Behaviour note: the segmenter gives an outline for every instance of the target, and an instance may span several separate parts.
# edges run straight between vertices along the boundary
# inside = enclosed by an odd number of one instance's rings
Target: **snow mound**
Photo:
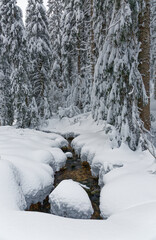
[[[137,173],[131,174],[130,173],[116,178],[105,185],[101,191],[100,204],[101,213],[103,217],[106,217],[118,212],[121,211],[134,207],[152,202],[156,202],[156,191],[154,186],[156,186],[156,176],[151,174],[146,173],[146,174]]]
[[[3,206],[3,202],[8,209],[24,209],[28,208],[33,203],[42,202],[50,193],[53,187],[54,177],[54,171],[58,170],[65,164],[67,157],[60,148],[67,145],[67,141],[62,137],[57,134],[41,132],[39,131],[27,129],[18,129],[11,127],[5,126],[7,127],[0,127],[0,167],[0,181],[1,179],[0,187],[0,191],[1,195],[0,200],[0,206]]]
[[[65,153],[63,153],[63,151],[61,149],[57,148],[53,148],[49,150],[51,151],[51,152],[54,157],[55,160],[52,165],[54,170],[55,171],[59,171],[63,166],[64,168],[65,162],[66,164],[67,157]]]
[[[93,210],[90,199],[85,191],[80,185],[80,184],[72,180],[64,180],[57,186],[51,194],[50,193],[49,199],[51,206],[51,213],[55,214],[55,215],[79,219],[89,219],[93,213]]]
[[[27,205],[26,204],[25,198],[21,188],[20,187],[20,179],[19,174],[17,170],[13,164],[8,161],[2,160],[1,158],[0,163],[0,210],[23,210],[25,209]]]

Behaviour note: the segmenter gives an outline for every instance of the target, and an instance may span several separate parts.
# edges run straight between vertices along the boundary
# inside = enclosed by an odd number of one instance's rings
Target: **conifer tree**
[[[30,76],[33,89],[33,94],[36,100],[39,115],[42,120],[46,119],[50,117],[49,102],[49,90],[50,82],[51,60],[51,46],[49,33],[48,28],[48,21],[45,8],[42,0],[29,0],[27,8],[26,25],[27,36],[28,46],[30,57],[30,62],[31,66],[30,71]]]
[[[8,112],[6,99],[7,97],[6,92],[7,80],[5,74],[4,74],[6,66],[6,56],[2,53],[4,53],[4,36],[2,31],[1,22],[0,25],[0,126],[5,125],[6,125],[8,120],[8,116],[7,114]]]
[[[76,67],[77,69],[77,55],[76,51],[77,47],[76,40],[76,36],[75,23],[76,25],[75,19],[73,14],[74,0],[73,0],[69,2],[64,2],[64,8],[63,15],[61,20],[62,26],[62,47],[61,51],[62,57],[62,67],[63,73],[62,73],[64,81],[65,90],[66,94],[65,93],[65,98],[69,98],[67,100],[67,106],[70,106],[72,103],[71,96],[71,92],[73,92],[73,87],[72,89],[73,84],[75,81],[75,76],[77,72]],[[73,105],[77,105],[77,101],[73,101]]]
[[[93,101],[93,108],[92,112],[95,120],[106,120],[107,124],[114,126],[111,137],[110,138],[112,142],[112,147],[119,147],[123,141],[127,143],[132,150],[135,150],[139,143],[140,139],[140,135],[139,124],[141,124],[137,105],[140,97],[144,103],[147,99],[141,74],[138,70],[138,65],[139,45],[138,38],[135,31],[138,30],[138,23],[139,5],[137,1],[121,0],[116,0],[114,3],[110,1],[113,4],[113,8],[110,8],[111,20],[101,53],[100,54],[96,65]]]
[[[14,118],[16,119],[18,128],[19,127],[30,127],[31,125],[31,108],[32,90],[30,81],[28,75],[28,66],[27,68],[28,60],[28,56],[26,40],[24,25],[22,19],[22,14],[21,9],[17,6],[15,4],[14,15],[14,21],[13,25],[14,31],[13,35],[12,42],[14,45],[12,61],[12,65],[13,67],[11,76],[12,84],[13,105],[14,107]]]
[[[93,21],[94,29],[95,47],[96,61],[99,55],[99,54],[103,47],[103,44],[105,40],[110,24],[113,7],[113,2],[108,0],[103,1],[95,0],[94,1]]]
[[[63,79],[65,79],[65,84],[67,91],[68,100],[67,101],[67,105],[69,106],[73,104],[83,111],[88,111],[90,103],[91,77],[92,79],[91,72],[91,49],[90,45],[91,41],[90,35],[90,1],[72,0],[72,1],[65,3],[65,7],[63,12],[62,23],[63,24],[62,31],[62,59]]]
[[[10,1],[4,0],[0,2],[0,61],[1,81],[1,112],[3,116],[1,116],[1,125],[12,125],[13,121],[13,110],[12,106],[11,89],[11,81],[10,77],[11,73],[11,68],[10,59],[9,57],[10,51],[9,36],[11,32],[10,31],[10,21],[11,15],[9,14],[10,10]]]
[[[62,0],[54,1],[56,0],[49,0],[48,3],[48,9],[49,25],[49,29],[50,37],[52,48],[52,60],[51,67],[52,65],[51,78],[51,84],[50,103],[52,112],[57,110],[59,106],[63,106],[64,101],[65,102],[63,97],[64,83],[62,75],[62,57],[61,53],[62,41],[62,34],[61,19],[63,11],[63,4]]]
[[[5,80],[5,76],[2,69],[1,70],[1,65],[0,67],[0,126],[5,126],[7,121],[7,117],[9,116],[6,116],[6,101],[4,91],[5,93],[4,89],[4,85],[3,84]]]
[[[22,13],[20,8],[16,4],[16,0],[12,0],[10,1],[6,0],[2,0],[1,5],[1,15],[2,29],[4,33],[5,41],[5,49],[4,53],[7,57],[9,67],[5,73],[6,78],[10,74],[10,82],[12,99],[11,96],[9,100],[13,108],[14,114],[13,118],[16,122],[18,127],[30,127],[30,98],[31,92],[30,94],[31,89],[27,71],[27,64],[28,60],[27,55],[26,41],[23,21],[22,20]]]

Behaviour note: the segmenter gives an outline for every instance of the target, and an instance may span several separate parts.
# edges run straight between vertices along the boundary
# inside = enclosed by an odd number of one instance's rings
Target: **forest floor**
[[[71,118],[67,118],[59,119],[57,116],[50,120],[48,125],[44,127],[39,131],[27,129],[16,129],[12,127],[1,127],[0,130],[0,203],[0,240],[49,240],[53,238],[55,240],[89,240],[96,239],[101,240],[105,239],[110,240],[152,240],[156,239],[156,230],[155,226],[156,218],[156,166],[155,161],[148,151],[143,152],[140,150],[133,152],[124,144],[118,149],[112,149],[109,144],[108,137],[103,130],[104,124],[96,125],[89,114],[84,114]],[[54,172],[59,170],[65,166],[67,159],[67,155],[60,149],[64,149],[69,145],[66,139],[73,138],[71,145],[74,150],[76,155],[80,157],[81,161],[88,162],[91,168],[91,174],[99,179],[98,183],[100,187],[100,209],[102,218],[107,218],[107,220],[89,220],[71,219],[43,213],[23,211],[29,208],[32,203],[42,202],[52,192],[54,181]],[[43,130],[48,132],[42,132]]]

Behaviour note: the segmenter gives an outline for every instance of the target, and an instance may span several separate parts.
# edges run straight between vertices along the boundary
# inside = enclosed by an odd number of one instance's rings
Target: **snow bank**
[[[89,219],[93,213],[93,209],[91,203],[91,202],[86,192],[80,185],[80,184],[72,180],[64,180],[57,186],[51,194],[50,193],[49,199],[51,206],[51,213],[55,214],[55,215],[73,218],[78,219]]]
[[[0,157],[1,155],[0,164],[1,165],[0,170],[1,174],[0,175],[1,180],[0,187],[0,192],[2,196],[0,199],[0,207],[5,203],[6,208],[15,209],[25,209],[30,206],[31,203],[35,203],[39,201],[43,201],[45,198],[51,191],[53,187],[54,177],[54,171],[57,170],[65,164],[67,158],[60,148],[67,145],[67,141],[62,137],[56,134],[49,133],[45,133],[33,130],[27,129],[16,129],[12,127],[0,127]]]
[[[152,202],[156,202],[156,192],[155,188],[156,184],[156,177],[155,175],[147,174],[141,174],[137,173],[139,174],[129,174],[121,176],[110,182],[104,186],[101,192],[100,205],[101,212],[103,217],[107,217],[115,213],[131,208],[148,203]]]
[[[47,126],[43,126],[42,125],[41,130],[50,131],[58,133],[60,133],[66,137],[75,137],[80,134],[91,132],[95,132],[100,131],[103,129],[104,125],[103,121],[98,124],[93,120],[90,113],[84,113],[86,114],[81,114],[76,116],[72,118],[64,117],[61,119],[57,116],[55,116],[51,119],[48,122]],[[91,131],[88,131],[89,130]]]
[[[92,120],[91,116],[85,114],[69,120],[63,119],[53,126],[58,131],[63,132],[64,135],[70,134],[69,130],[75,134],[80,134],[72,142],[72,146],[80,157],[82,161],[88,161],[91,167],[92,174],[99,177],[99,184],[102,190],[101,191],[100,204],[101,214],[104,218],[119,212],[137,206],[155,201],[156,201],[156,175],[151,175],[154,164],[154,159],[148,151],[143,152],[140,150],[133,152],[124,143],[120,148],[112,149],[109,140],[109,136],[103,131],[104,123],[98,125]],[[52,126],[50,122],[50,127]]]
[[[20,186],[20,181],[19,174],[17,170],[14,166],[13,164],[8,161],[5,161],[1,159],[0,162],[0,211],[12,210],[22,210],[26,208],[26,203],[24,195]]]
[[[152,240],[156,239],[156,230],[155,226],[156,218],[156,175],[151,173],[155,171],[154,160],[147,150],[143,152],[139,151],[133,152],[124,145],[121,148],[112,150],[108,143],[107,138],[103,131],[104,124],[96,125],[88,114],[84,114],[70,119],[66,118],[59,120],[55,118],[49,121],[49,125],[47,129],[70,137],[80,135],[73,142],[73,146],[83,160],[87,160],[91,165],[93,175],[99,175],[99,183],[101,187],[100,208],[103,216],[111,216],[106,220],[99,221],[93,220],[80,220],[64,218],[48,214],[33,213],[21,211],[10,211],[13,210],[24,210],[30,199],[34,201],[43,197],[43,191],[48,192],[53,180],[53,170],[65,163],[66,157],[59,148],[67,144],[66,140],[56,134],[49,134],[31,130],[19,130],[9,127],[0,127],[0,197],[0,239],[5,240],[35,240],[49,240],[53,238],[57,240],[92,240],[96,239],[101,240],[105,239],[110,240]]]
[[[82,161],[88,161],[91,166],[92,174],[99,177],[99,184],[102,189],[100,197],[100,208],[102,217],[107,217],[113,214],[135,206],[150,202],[156,201],[156,175],[153,175],[148,171],[155,161],[148,151],[143,152],[139,150],[135,152],[131,151],[124,143],[119,149],[111,149],[109,144],[107,138],[103,132],[98,132],[96,133],[82,134],[73,140],[72,145],[76,151],[76,152],[80,154]]]
[[[156,202],[155,202],[128,209],[112,216],[106,221],[94,220],[80,220],[58,217],[53,215],[31,212],[23,212],[17,211],[1,212],[0,217],[0,239],[9,240],[44,240],[49,240],[53,239],[58,240],[101,240],[105,239],[108,240],[156,240],[156,230],[155,226],[156,220]]]

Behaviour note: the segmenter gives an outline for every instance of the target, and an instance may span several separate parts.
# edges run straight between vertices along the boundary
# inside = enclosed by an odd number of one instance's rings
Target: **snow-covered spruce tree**
[[[95,73],[95,81],[93,91],[93,106],[92,113],[95,120],[106,120],[106,123],[114,126],[112,132],[110,139],[112,142],[112,147],[119,147],[123,141],[127,143],[132,150],[136,150],[137,147],[140,141],[140,131],[139,126],[141,123],[138,108],[138,100],[141,99],[145,102],[146,98],[145,90],[141,75],[138,69],[138,57],[140,49],[140,45],[138,41],[137,30],[138,32],[138,22],[139,6],[137,1],[129,0],[117,0],[113,2],[113,9],[107,35],[101,52],[100,53],[96,66]]]
[[[51,66],[52,64],[51,79],[51,84],[50,103],[51,111],[55,111],[57,110],[59,106],[63,106],[64,101],[63,96],[64,83],[62,77],[62,65],[61,48],[62,36],[61,19],[63,11],[63,4],[62,0],[56,0],[58,1],[53,0],[49,0],[48,3],[48,8],[49,28],[50,37],[52,48],[52,61]]]
[[[62,47],[61,51],[62,57],[62,67],[63,73],[62,71],[64,81],[65,93],[65,97],[67,100],[66,106],[68,107],[72,104],[76,106],[80,105],[79,104],[78,98],[75,93],[74,88],[75,87],[77,83],[78,73],[77,66],[78,68],[77,57],[77,46],[76,25],[76,20],[74,14],[74,0],[68,2],[64,1],[64,8],[63,15],[61,20],[62,28]],[[76,89],[76,90],[78,94],[78,89]],[[74,100],[73,98],[74,95]]]
[[[92,87],[94,80],[94,74],[96,58],[95,49],[96,51],[95,41],[94,20],[94,16],[95,0],[88,0],[84,2],[82,7],[83,11],[84,18],[83,19],[83,26],[82,37],[84,34],[83,41],[83,47],[82,56],[83,61],[82,62],[82,66],[85,66],[83,76],[84,74],[84,81],[83,79],[84,85],[82,91],[82,93],[84,105],[83,109],[86,111],[91,110],[91,93]]]
[[[27,54],[27,50],[25,34],[24,25],[22,19],[22,13],[20,8],[16,4],[16,0],[6,1],[8,0],[1,0],[1,14],[2,28],[4,32],[5,42],[5,53],[7,56],[10,69],[9,70],[11,85],[10,83],[11,89],[11,94],[12,98],[9,99],[10,103],[13,107],[13,118],[16,123],[18,127],[29,127],[31,124],[31,87],[27,71],[27,65],[28,61]]]
[[[74,105],[83,111],[87,110],[90,103],[90,84],[91,78],[90,55],[90,11],[89,13],[90,7],[90,1],[73,0],[65,4],[63,15],[61,20],[63,25],[62,30],[62,60],[63,78],[65,81],[66,91],[68,98],[67,102],[67,106]]]
[[[151,0],[151,78],[154,85],[154,97],[156,100],[156,0]]]
[[[12,31],[13,35],[12,39],[12,43],[14,47],[12,50],[12,71],[11,75],[12,87],[13,105],[14,109],[14,120],[16,120],[16,123],[18,127],[22,127],[23,128],[32,126],[31,125],[31,115],[32,93],[32,89],[28,74],[28,68],[27,66],[29,58],[28,57],[28,53],[27,48],[25,31],[23,22],[21,9],[17,6],[15,4],[14,9],[14,17]]]
[[[28,0],[28,4],[26,14],[27,12],[26,19],[26,27],[28,46],[29,51],[31,68],[30,69],[30,77],[33,89],[33,94],[36,100],[40,120],[48,119],[50,117],[49,98],[50,75],[51,69],[51,46],[49,33],[48,28],[48,21],[45,8],[42,0]]]
[[[103,44],[105,40],[110,24],[113,7],[113,2],[108,0],[103,1],[95,0],[94,1],[94,5],[93,18],[94,29],[95,47],[95,51],[97,59],[99,55],[99,54],[103,47]]]
[[[4,1],[0,1],[0,58],[1,84],[1,90],[2,94],[1,101],[3,101],[6,103],[1,102],[1,113],[3,117],[1,116],[3,119],[1,123],[3,125],[12,125],[13,121],[13,112],[11,94],[11,82],[10,77],[11,71],[11,67],[9,59],[10,49],[9,40],[8,38],[10,34],[10,23],[9,21],[11,17],[10,13],[9,15],[10,9],[9,7],[10,1],[6,1],[2,0]],[[4,113],[5,111],[5,117],[2,113],[3,112]],[[2,108],[5,106],[5,109]]]
[[[0,68],[0,126],[2,126],[6,125],[7,118],[5,117],[7,117],[6,114],[6,101],[4,91],[4,86],[3,84],[5,80],[5,76],[2,69],[1,70],[1,65]]]
[[[8,111],[6,101],[6,96],[5,85],[6,77],[5,77],[3,69],[4,69],[3,63],[1,62],[2,58],[1,51],[0,49],[0,60],[1,58],[0,63],[0,126],[8,125],[7,124],[7,120],[8,118],[7,113]],[[0,40],[1,42],[1,38],[0,36]]]
[[[4,41],[4,37],[1,25],[1,21],[0,24],[0,126],[5,125],[7,125],[8,117],[9,119],[8,114],[7,101],[6,101],[8,96],[7,95],[7,91],[6,93],[7,87],[7,81],[9,81],[5,75],[5,71],[7,64],[6,55],[5,57],[4,50],[5,45]]]
[[[90,32],[88,28],[89,24],[86,25],[86,20],[90,21],[89,20],[89,14],[88,12],[89,8],[88,1],[76,0],[74,0],[73,5],[73,17],[75,21],[75,25],[74,28],[75,32],[73,31],[75,33],[76,47],[76,66],[74,76],[74,81],[72,85],[73,88],[71,94],[71,100],[75,102],[79,109],[86,111],[90,102],[88,91],[90,87],[88,83],[91,79],[91,69],[87,67],[89,64],[89,60],[91,60],[91,55],[89,55],[89,51],[87,50],[90,50],[88,45],[91,44],[90,37],[89,39],[90,33]]]

